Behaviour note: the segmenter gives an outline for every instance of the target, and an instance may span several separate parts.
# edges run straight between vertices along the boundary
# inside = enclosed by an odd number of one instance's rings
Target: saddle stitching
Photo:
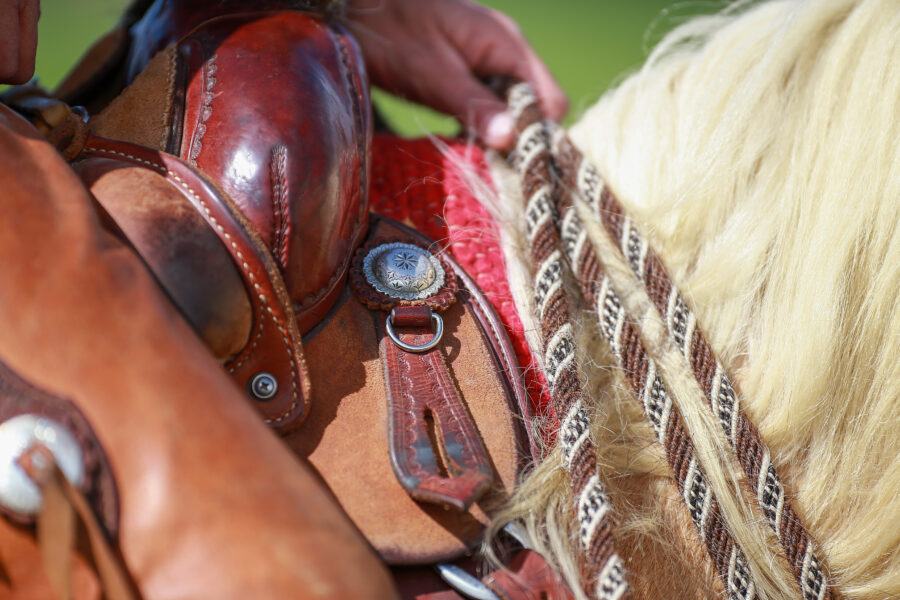
[[[251,345],[239,354],[240,360],[239,360],[227,367],[228,372],[233,374],[251,359],[257,346],[259,341],[262,337],[263,333],[263,322],[260,320],[257,325],[254,337],[250,344]]]
[[[119,151],[93,147],[89,147],[85,150],[93,153],[117,155],[148,166],[173,179],[196,200],[200,203],[209,219],[217,230],[227,239],[229,244],[233,249],[246,276],[250,279],[259,299],[263,304],[276,328],[281,334],[282,340],[289,357],[289,363],[291,371],[292,403],[280,416],[273,418],[265,418],[264,423],[269,424],[276,424],[285,421],[299,404],[297,386],[298,374],[295,365],[297,358],[293,347],[288,338],[289,333],[271,308],[268,298],[250,270],[250,266],[229,233],[222,227],[200,195],[196,193],[192,187],[174,172],[161,164]]]

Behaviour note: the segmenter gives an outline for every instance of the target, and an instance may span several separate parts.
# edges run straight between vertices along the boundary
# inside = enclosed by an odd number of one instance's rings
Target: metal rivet
[[[72,484],[78,486],[82,484],[85,474],[82,449],[73,435],[61,424],[53,420],[30,414],[23,414],[12,418],[0,424],[0,505],[17,514],[28,516],[36,514],[40,509],[42,502],[41,491],[17,463],[24,452],[36,444],[44,445],[52,454],[62,472]]]
[[[268,400],[273,398],[276,394],[278,390],[278,384],[276,378],[268,372],[262,372],[257,374],[251,379],[249,387],[252,395],[259,400]]]

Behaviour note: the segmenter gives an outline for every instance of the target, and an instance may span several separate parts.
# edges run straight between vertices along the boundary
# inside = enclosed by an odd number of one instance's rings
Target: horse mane
[[[590,108],[570,132],[656,248],[742,396],[742,406],[770,448],[788,496],[817,544],[832,585],[846,598],[875,599],[900,596],[900,333],[900,141],[900,14],[893,0],[777,0],[738,3],[720,14],[692,19],[673,31],[656,48],[644,66]],[[578,353],[590,396],[591,430],[618,522],[616,546],[622,550],[636,597],[711,597],[722,591],[675,486],[661,448],[597,332],[595,320],[587,312],[580,317]],[[597,223],[586,223],[590,238],[630,314],[639,322],[647,345],[667,379],[732,534],[746,552],[759,596],[776,599],[799,596],[796,581],[683,355],[665,335],[665,325],[644,290]],[[548,447],[546,459],[532,471],[496,523],[522,520],[538,549],[556,563],[573,586],[580,590],[574,524],[560,449]],[[521,195],[512,172],[498,159],[491,165],[498,192],[480,186],[478,191],[497,218],[514,297],[528,331],[536,332]]]

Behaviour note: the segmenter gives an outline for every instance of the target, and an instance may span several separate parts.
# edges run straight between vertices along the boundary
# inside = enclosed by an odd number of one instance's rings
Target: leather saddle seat
[[[310,461],[354,523],[389,565],[421,565],[458,558],[478,542],[492,507],[509,494],[534,451],[524,427],[529,410],[515,356],[496,314],[471,280],[440,245],[404,225],[369,213],[367,177],[372,130],[368,88],[359,49],[339,24],[319,14],[284,9],[285,3],[200,2],[184,13],[176,3],[158,2],[134,26],[130,50],[118,61],[129,71],[130,84],[90,120],[88,140],[72,164],[96,199],[104,222],[139,254],[162,287],[268,423],[299,456]],[[76,71],[84,96],[92,79]]]

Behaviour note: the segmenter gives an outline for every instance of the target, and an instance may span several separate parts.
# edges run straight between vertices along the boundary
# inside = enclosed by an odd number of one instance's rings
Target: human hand
[[[27,82],[32,76],[34,70],[37,39],[37,24],[40,12],[40,0],[0,0],[0,83],[19,84]]]
[[[528,81],[535,88],[547,117],[558,120],[565,116],[569,102],[546,66],[535,53],[514,22],[504,14],[479,5],[471,0],[349,0],[346,21],[359,42],[374,84],[396,94],[455,116],[489,146],[501,150],[510,148],[514,140],[514,122],[505,105],[480,79],[495,76],[503,76]]]

